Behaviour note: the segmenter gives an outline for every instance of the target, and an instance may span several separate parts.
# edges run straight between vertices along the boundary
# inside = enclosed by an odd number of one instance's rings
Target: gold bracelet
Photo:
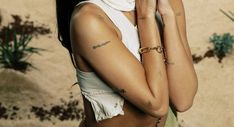
[[[145,53],[150,52],[150,51],[155,49],[158,53],[162,53],[163,51],[163,47],[161,46],[157,46],[153,47],[142,47],[138,49],[138,52],[141,54]]]

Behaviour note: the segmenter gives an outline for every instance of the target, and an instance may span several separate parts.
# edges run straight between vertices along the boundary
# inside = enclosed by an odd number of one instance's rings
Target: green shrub
[[[232,46],[234,42],[234,36],[233,36],[229,33],[225,33],[221,35],[219,35],[216,33],[214,33],[210,38],[210,42],[213,43],[214,47],[214,54],[219,58],[223,58],[227,53],[231,53],[232,51]]]
[[[14,69],[23,72],[25,72],[29,66],[35,68],[32,64],[27,61],[30,55],[34,53],[39,53],[39,51],[43,51],[44,49],[37,48],[28,46],[28,45],[32,38],[32,36],[27,34],[16,34],[16,32],[9,32],[9,31],[4,35],[6,35],[6,39],[4,43],[4,41],[0,39],[0,63],[1,67],[5,68]],[[12,40],[9,38],[13,37],[13,41],[9,41]]]

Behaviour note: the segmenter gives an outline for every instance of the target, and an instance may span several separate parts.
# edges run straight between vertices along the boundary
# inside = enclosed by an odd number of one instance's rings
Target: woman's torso
[[[124,115],[120,115],[110,118],[112,119],[107,119],[99,122],[98,124],[95,119],[93,110],[90,102],[82,95],[83,97],[85,110],[86,120],[88,127],[138,127],[156,127],[157,119],[150,116],[146,114],[137,108],[127,101],[124,101],[123,112],[124,110]],[[84,8],[89,9],[93,10],[91,11],[93,12],[102,17],[103,17],[103,21],[105,21],[115,32],[116,30],[117,35],[121,41],[122,37],[121,32],[117,26],[113,24],[113,23],[104,12],[100,8],[93,4],[87,3],[85,3],[82,7],[87,6]],[[84,72],[95,72],[92,68],[81,56],[77,55],[76,54],[75,59],[75,60],[77,67],[80,70]],[[125,12],[123,12],[123,13],[134,26],[136,24],[135,15],[133,11],[129,13]],[[164,127],[164,125],[166,121],[167,116],[164,116],[161,121],[159,125],[159,127]]]

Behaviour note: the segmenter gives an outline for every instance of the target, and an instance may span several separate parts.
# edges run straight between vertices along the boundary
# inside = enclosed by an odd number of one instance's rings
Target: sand
[[[55,2],[52,0],[42,0],[38,1],[30,0],[0,0],[0,12],[3,16],[0,24],[4,25],[13,20],[10,15],[13,14],[17,14],[23,17],[30,15],[30,20],[35,22],[37,24],[44,24],[51,29],[52,33],[47,35],[41,36],[39,34],[38,38],[33,38],[31,45],[37,47],[50,50],[47,52],[42,52],[42,55],[32,55],[29,60],[40,70],[31,70],[24,75],[13,71],[5,71],[0,69],[1,76],[0,79],[0,87],[3,87],[8,84],[22,84],[23,91],[27,91],[34,90],[34,92],[24,94],[20,97],[20,93],[10,94],[11,98],[8,98],[7,93],[5,96],[1,95],[0,99],[6,103],[14,104],[14,103],[24,107],[31,105],[38,105],[42,103],[50,104],[51,103],[59,103],[60,98],[68,98],[71,91],[75,98],[80,100],[80,106],[82,109],[82,102],[79,87],[75,86],[71,88],[71,85],[76,82],[75,71],[70,60],[68,53],[60,44],[57,38],[57,32],[55,16]],[[231,117],[234,116],[234,103],[233,99],[234,95],[234,55],[232,53],[223,59],[222,63],[218,63],[218,58],[206,58],[194,65],[199,79],[199,89],[194,101],[193,107],[184,113],[179,113],[179,121],[185,127],[234,127],[234,119]],[[205,0],[198,0],[194,1],[184,0],[184,4],[186,12],[187,29],[189,44],[193,54],[202,55],[206,52],[208,47],[213,48],[208,38],[215,32],[220,34],[227,32],[234,34],[234,22],[233,22],[222,14],[219,10],[221,8],[227,11],[230,10],[234,10],[234,5],[233,0]],[[35,117],[30,120],[18,120],[14,121],[6,120],[0,120],[0,127],[60,127],[64,126],[77,127],[80,121],[67,121],[65,122],[55,121],[56,125],[49,122],[40,122]],[[9,77],[13,75],[16,76],[15,78]],[[34,99],[27,98],[29,96]],[[43,98],[39,100],[37,97]],[[26,86],[30,84],[33,86]]]
[[[179,118],[184,120],[187,126],[188,127],[233,127],[234,125],[233,112],[234,108],[233,98],[234,94],[233,89],[234,91],[234,55],[231,54],[222,60],[222,64],[218,64],[217,59],[211,58],[207,58],[203,59],[200,63],[194,65],[198,76],[199,82],[199,87],[198,92],[194,101],[194,105],[191,109],[184,113],[179,114]],[[234,34],[234,22],[224,16],[219,10],[221,8],[227,11],[230,10],[234,10],[234,4],[232,0],[218,1],[220,0],[206,0],[188,1],[184,0],[186,10],[187,18],[187,28],[189,42],[193,54],[204,54],[208,47],[213,47],[209,42],[208,37],[215,32],[219,34],[227,32]]]

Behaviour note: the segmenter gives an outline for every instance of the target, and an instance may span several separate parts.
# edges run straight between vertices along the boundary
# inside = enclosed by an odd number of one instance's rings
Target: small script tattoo
[[[142,20],[146,19],[146,17],[138,17],[138,19]]]
[[[168,65],[174,65],[175,63],[174,62],[166,61],[165,60],[165,64]]]
[[[103,46],[109,43],[110,42],[112,41],[107,41],[102,43],[101,43],[91,47],[94,49],[95,49]]]
[[[127,92],[123,89],[121,89],[120,88],[119,93],[125,93]]]
[[[126,92],[124,89],[120,89],[116,88],[115,87],[114,92],[121,93],[126,93]]]
[[[181,16],[181,12],[176,12],[175,15],[177,16]]]

